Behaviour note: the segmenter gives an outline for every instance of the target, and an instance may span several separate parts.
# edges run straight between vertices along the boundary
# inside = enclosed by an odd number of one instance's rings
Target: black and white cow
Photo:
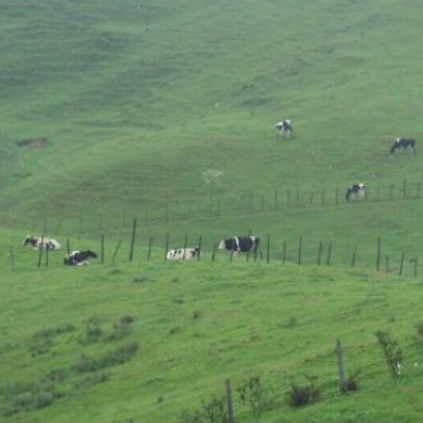
[[[275,126],[276,130],[276,134],[279,136],[284,136],[282,137],[288,138],[292,135],[293,131],[293,126],[291,120],[287,119],[284,120],[276,123]]]
[[[75,250],[76,251],[71,251],[69,254],[64,257],[64,264],[67,265],[73,265],[77,266],[86,265],[90,264],[88,262],[89,258],[96,258],[98,257],[96,253],[94,251],[90,250],[85,250],[81,251]]]
[[[357,184],[351,185],[348,189],[346,193],[346,200],[363,200],[365,199],[366,187],[363,183],[359,183]]]
[[[184,248],[169,250],[166,255],[166,260],[174,261],[181,260],[192,260],[196,258],[198,259],[198,257],[200,253],[200,249],[199,247],[196,247],[192,248]]]
[[[411,138],[397,138],[390,150],[390,153],[400,152],[406,149],[410,149],[415,155],[416,151],[416,143],[415,139]]]
[[[257,253],[259,246],[260,241],[259,237],[255,236],[232,236],[227,238],[219,240],[218,247],[219,250],[224,250],[236,252],[240,251],[241,252],[252,252]]]
[[[23,245],[32,247],[36,249],[57,250],[61,248],[61,247],[58,241],[54,239],[46,237],[35,237],[31,235],[27,235],[23,241]]]

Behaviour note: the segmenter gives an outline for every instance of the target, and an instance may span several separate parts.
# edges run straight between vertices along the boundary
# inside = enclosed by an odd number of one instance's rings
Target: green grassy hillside
[[[247,379],[260,376],[264,389],[274,389],[274,405],[262,415],[262,421],[352,421],[420,421],[419,397],[421,390],[421,341],[415,326],[422,322],[419,310],[421,283],[367,272],[290,265],[255,263],[238,263],[170,263],[109,267],[94,265],[84,268],[52,268],[48,270],[7,272],[1,287],[2,378],[0,404],[3,421],[57,422],[64,421],[120,422],[129,420],[183,422],[182,414],[193,413],[214,397],[222,395],[224,378],[230,378],[233,386],[236,421],[257,421],[250,409],[239,401],[236,391]],[[398,342],[404,354],[403,374],[398,384],[392,380],[381,349],[377,344],[375,334],[378,330],[388,331]],[[322,400],[314,405],[296,409],[287,405],[286,396],[292,383],[306,383],[305,375],[316,377],[315,384],[321,389]],[[339,397],[333,349],[338,337],[344,345],[345,368],[348,375],[360,371],[358,392]],[[387,405],[395,399],[395,408]]]
[[[205,190],[202,175],[207,168],[225,171],[221,190],[228,194],[297,184],[303,189],[315,189],[323,185],[344,187],[358,180],[388,184],[406,177],[417,182],[421,175],[421,157],[388,158],[388,148],[397,136],[419,136],[421,132],[419,91],[421,67],[419,52],[422,37],[416,15],[420,4],[411,0],[404,8],[395,1],[362,3],[350,1],[328,0],[318,5],[308,0],[300,9],[293,0],[281,3],[245,1],[239,3],[192,1],[139,3],[127,0],[117,6],[109,2],[70,2],[53,7],[45,1],[31,7],[19,2],[4,6],[1,22],[3,68],[1,89],[4,102],[0,111],[2,158],[2,210],[22,217],[31,210],[47,209],[51,213],[70,211],[136,211],[146,203],[178,198],[202,198]],[[295,140],[275,141],[273,123],[286,116],[294,120]],[[14,142],[33,137],[47,137],[47,145],[41,149],[20,148]]]
[[[232,379],[236,422],[260,420],[238,398],[235,389],[256,376],[275,394],[272,406],[261,417],[261,421],[312,422],[418,422],[421,418],[421,340],[418,333],[421,282],[418,260],[422,255],[422,154],[388,155],[391,144],[399,136],[416,137],[418,145],[423,131],[421,93],[422,84],[420,4],[417,0],[348,0],[296,1],[150,0],[33,2],[0,0],[0,50],[2,57],[0,83],[0,307],[3,312],[0,327],[0,421],[74,422],[195,422],[195,413],[222,392],[225,378]],[[247,263],[243,256],[232,261],[221,251],[212,262],[213,245],[221,236],[250,233],[260,236],[263,259]],[[379,330],[388,331],[399,342],[404,356],[401,380],[393,382],[374,333]],[[292,383],[307,382],[306,376],[315,377],[323,399],[309,407],[291,408],[285,399]],[[360,370],[358,392],[339,396],[333,350],[337,338],[342,339],[348,375]],[[101,235],[105,239],[104,262],[81,268],[64,268],[62,263],[68,240],[71,248],[100,250]],[[167,233],[170,248],[202,242],[203,256],[200,263],[164,263],[163,258]],[[20,244],[28,233],[52,235],[62,243],[64,250],[42,257]],[[346,203],[345,188],[358,181],[368,185],[368,202]],[[285,140],[275,138],[274,123],[286,117],[294,122],[294,138]],[[138,225],[133,262],[129,262],[130,235],[135,217]],[[223,174],[214,185],[205,184],[204,171],[219,170]],[[378,237],[381,241],[381,272],[375,272]],[[403,276],[399,277],[401,254],[405,253]],[[322,245],[321,266],[316,266],[320,241]],[[38,137],[46,140],[42,146],[30,142]],[[356,250],[355,269],[349,267]],[[302,266],[298,266],[300,240]],[[148,242],[153,244],[148,262]],[[266,260],[268,238],[270,265]]]

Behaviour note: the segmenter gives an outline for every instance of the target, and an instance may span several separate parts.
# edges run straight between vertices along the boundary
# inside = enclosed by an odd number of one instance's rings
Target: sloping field
[[[152,0],[32,2],[28,0],[0,1],[0,98],[0,345],[0,422],[178,422],[221,421],[210,413],[211,404],[218,406],[227,377],[232,381],[235,421],[302,422],[421,422],[421,284],[419,260],[422,255],[422,154],[388,154],[397,136],[415,137],[419,146],[423,130],[422,115],[421,4],[416,0],[303,0],[259,1]],[[261,236],[261,257],[256,261],[212,252],[220,236],[249,234]],[[68,243],[71,249],[101,249],[104,239],[104,261],[80,268],[65,268],[62,263]],[[261,414],[239,398],[238,389],[257,379],[272,400]],[[389,333],[402,357],[401,377],[393,380],[375,332]],[[287,396],[292,386],[311,382],[320,390],[320,402],[297,408],[288,405]],[[167,239],[171,248],[202,243],[201,262],[165,263],[163,259]],[[42,256],[20,244],[27,233],[57,237],[64,249]],[[334,349],[337,338],[342,341],[346,373],[358,383],[358,391],[339,394]],[[368,201],[347,204],[344,197],[347,186],[358,181],[367,184]],[[295,123],[292,140],[275,138],[274,123],[288,117]],[[134,260],[129,262],[131,235],[135,222]],[[220,176],[206,182],[207,171],[220,171]]]
[[[202,404],[223,393],[223,381],[229,377],[233,386],[236,421],[256,421],[249,407],[240,402],[235,389],[251,378],[260,377],[264,388],[274,390],[274,403],[269,411],[263,411],[262,421],[399,421],[418,422],[420,417],[421,365],[422,349],[416,326],[422,322],[419,310],[422,283],[409,279],[398,279],[369,272],[275,264],[238,262],[230,263],[171,263],[109,267],[94,265],[83,268],[52,268],[48,270],[8,272],[1,286],[2,380],[0,406],[4,421],[32,421],[36,422],[83,421],[185,421],[182,416],[202,409]],[[396,384],[392,379],[381,348],[377,344],[375,334],[379,330],[388,331],[401,347],[404,357],[401,380]],[[315,377],[315,385],[321,389],[322,400],[314,405],[297,409],[288,406],[286,397],[292,383],[305,384],[307,380],[304,375]],[[360,372],[358,392],[339,397],[334,347],[337,338],[342,341],[347,376]]]

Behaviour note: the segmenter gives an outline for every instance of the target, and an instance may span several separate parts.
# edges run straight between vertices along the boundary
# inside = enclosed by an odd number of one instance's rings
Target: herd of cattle
[[[241,252],[250,252],[257,254],[260,242],[259,236],[231,236],[220,240],[217,244],[217,249],[228,251],[232,253]],[[65,265],[79,266],[88,264],[89,259],[98,257],[94,251],[90,250],[76,250],[68,252],[65,256],[63,261]],[[39,249],[53,251],[61,249],[59,242],[52,238],[28,236],[24,240],[23,245]],[[166,259],[170,261],[188,260],[199,259],[201,251],[199,247],[183,248],[169,250],[166,254]],[[390,150],[391,154],[407,150],[411,150],[414,155],[416,152],[416,141],[412,138],[397,138],[392,146]],[[366,196],[366,186],[362,183],[357,183],[348,187],[346,194],[346,201],[357,200],[364,200]],[[293,125],[291,120],[286,119],[276,123],[275,127],[277,136],[288,138],[292,136],[293,132]]]
[[[41,249],[51,251],[58,251],[61,247],[60,243],[56,240],[52,238],[42,237],[36,237],[29,235],[24,238],[23,245],[28,246],[38,250]],[[68,253],[64,258],[64,265],[74,265],[79,266],[88,264],[88,260],[91,258],[98,258],[97,254],[91,250],[73,250]]]
[[[401,152],[405,150],[409,150],[415,155],[417,151],[416,142],[414,138],[397,138],[394,142],[390,149],[390,154],[397,153]],[[362,183],[358,183],[349,186],[346,193],[346,201],[357,200],[364,200],[366,197],[366,186]],[[290,138],[293,132],[293,125],[291,119],[285,119],[280,121],[275,124],[276,131],[276,135],[279,137]]]
[[[259,237],[255,236],[232,236],[224,239],[220,239],[217,245],[217,249],[228,251],[232,253],[241,252],[251,252],[257,255],[260,241]],[[64,260],[65,265],[81,266],[89,264],[89,259],[99,257],[93,250],[74,250],[65,255]],[[61,247],[58,241],[54,239],[45,237],[36,237],[29,235],[23,240],[23,245],[39,249],[51,251],[59,250]],[[166,255],[166,259],[170,261],[189,260],[198,259],[200,254],[200,247],[182,248],[169,250]]]

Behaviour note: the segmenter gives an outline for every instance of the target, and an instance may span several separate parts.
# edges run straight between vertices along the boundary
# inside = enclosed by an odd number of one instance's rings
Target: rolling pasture
[[[0,50],[3,58],[0,73],[0,349],[0,422],[178,422],[221,421],[204,412],[223,397],[225,379],[231,380],[235,422],[421,422],[423,333],[420,309],[422,244],[423,155],[406,152],[390,156],[389,150],[396,137],[416,137],[418,147],[423,133],[421,92],[422,82],[420,3],[416,0],[319,0],[254,1],[152,0],[32,2],[0,0]],[[255,260],[212,251],[220,236],[260,235],[262,256]],[[375,334],[379,331],[388,332],[401,352],[401,376],[393,378]],[[100,250],[103,238],[105,258],[80,268],[62,266],[66,248]],[[20,245],[28,233],[56,237],[64,248],[40,259],[38,252]],[[163,260],[167,238],[170,248],[202,244],[201,261],[170,263]],[[353,376],[359,389],[344,394],[339,391],[334,347],[338,338],[343,344],[346,376]],[[311,383],[319,389],[320,401],[295,408],[286,400],[293,386]],[[258,381],[269,403],[259,412],[238,395],[247,382]],[[346,187],[360,181],[368,186],[368,201],[352,203],[344,201]],[[274,123],[286,117],[294,122],[294,136],[288,140],[275,138]],[[129,259],[134,218],[137,224],[133,261]],[[206,181],[207,171],[220,171],[220,177]]]

